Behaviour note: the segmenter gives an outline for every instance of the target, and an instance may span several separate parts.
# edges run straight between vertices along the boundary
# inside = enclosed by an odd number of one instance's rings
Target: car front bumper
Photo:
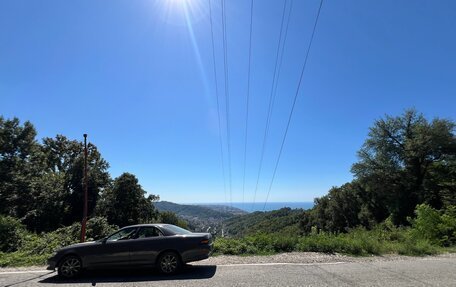
[[[57,266],[57,259],[56,261],[55,257],[52,257],[47,260],[47,270],[55,270],[55,269]]]
[[[49,270],[50,270],[54,271],[56,267],[56,263],[52,261],[48,261],[47,263],[48,265],[46,269]]]

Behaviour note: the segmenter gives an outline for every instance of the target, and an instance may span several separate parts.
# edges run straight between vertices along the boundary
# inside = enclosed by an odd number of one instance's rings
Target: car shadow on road
[[[80,283],[83,284],[92,283],[92,287],[99,283],[131,282],[152,281],[186,280],[191,279],[207,279],[212,277],[215,275],[217,267],[214,265],[186,265],[181,271],[181,272],[175,275],[164,275],[153,269],[126,269],[118,270],[120,269],[86,271],[77,278],[73,279],[64,279],[57,276],[57,275],[43,279],[38,283],[55,284],[76,284]]]

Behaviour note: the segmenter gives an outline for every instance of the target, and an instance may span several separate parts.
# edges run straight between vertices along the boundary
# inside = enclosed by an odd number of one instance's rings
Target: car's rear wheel
[[[79,275],[80,275],[82,268],[82,263],[80,259],[76,256],[68,256],[61,260],[58,268],[58,272],[59,276],[66,278],[73,278]]]
[[[160,272],[166,274],[174,274],[180,270],[182,264],[180,258],[178,254],[170,251],[171,252],[166,252],[161,255],[158,260],[158,267]]]

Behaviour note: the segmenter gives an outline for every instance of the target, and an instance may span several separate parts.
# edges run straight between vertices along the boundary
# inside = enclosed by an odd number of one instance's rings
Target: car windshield
[[[189,234],[193,232],[187,230],[174,225],[166,225],[165,228],[176,234]]]
[[[116,241],[121,240],[130,239],[133,234],[135,233],[136,229],[137,228],[134,227],[130,228],[126,228],[121,230],[107,238],[107,241]]]

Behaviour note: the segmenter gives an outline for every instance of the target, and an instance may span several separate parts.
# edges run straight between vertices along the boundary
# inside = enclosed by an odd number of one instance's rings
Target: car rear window
[[[171,225],[165,225],[167,226],[163,226],[167,229],[172,232],[176,234],[188,234],[192,233],[192,232],[185,229],[181,228],[177,226]]]

